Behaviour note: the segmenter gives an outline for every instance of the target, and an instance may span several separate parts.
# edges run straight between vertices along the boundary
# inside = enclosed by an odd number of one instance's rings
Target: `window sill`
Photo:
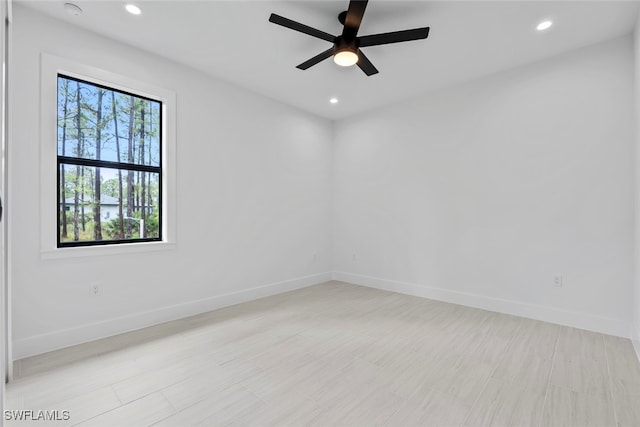
[[[142,242],[140,243],[129,243],[99,246],[79,247],[70,247],[50,249],[45,249],[41,251],[41,259],[61,259],[87,257],[98,257],[116,255],[121,255],[176,250],[176,244],[169,242]]]

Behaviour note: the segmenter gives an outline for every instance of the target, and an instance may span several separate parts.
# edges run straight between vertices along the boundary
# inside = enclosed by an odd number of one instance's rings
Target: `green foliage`
[[[129,235],[120,236],[120,226],[119,217],[102,223],[103,232],[110,240],[119,239],[123,239],[140,238],[140,226],[141,212],[134,212],[132,219],[126,218],[124,219],[125,227],[125,234],[127,229],[127,224],[131,223],[131,234]],[[156,211],[153,213],[148,215],[145,222],[145,238],[155,238],[159,237],[159,221],[158,212]]]
[[[94,227],[94,223],[90,217],[90,215],[85,215],[85,231],[80,226],[79,233],[79,241],[84,241],[93,240]],[[63,237],[62,226],[59,226],[60,237],[61,242],[72,242],[74,239],[73,232],[70,226],[67,238]],[[67,223],[72,225],[74,216],[72,212],[67,212]],[[79,215],[79,222],[82,222],[82,217],[83,216]]]
[[[107,195],[111,197],[118,198],[119,192],[119,182],[117,178],[113,179],[109,179],[103,182],[101,186],[101,191],[103,195]]]
[[[126,238],[120,235],[120,231],[119,218],[114,219],[106,222],[103,222],[102,226],[103,234],[110,240],[114,240]]]
[[[145,233],[147,238],[159,238],[159,220],[158,211],[154,210],[152,214],[147,216],[145,224]]]

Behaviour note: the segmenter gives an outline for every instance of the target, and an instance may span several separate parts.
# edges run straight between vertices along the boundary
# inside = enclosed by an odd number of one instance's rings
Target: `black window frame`
[[[164,102],[160,100],[90,81],[71,76],[63,73],[57,73],[56,82],[56,93],[58,93],[58,79],[62,77],[69,80],[91,85],[96,87],[153,102],[157,102],[159,106],[159,157],[158,166],[142,165],[131,163],[99,160],[68,156],[61,156],[56,148],[57,160],[57,198],[57,204],[56,208],[57,216],[57,231],[56,236],[57,248],[84,247],[139,243],[163,241],[163,160],[164,135],[163,118]],[[61,220],[61,167],[63,165],[107,168],[120,170],[158,173],[158,237],[144,238],[91,241],[79,241],[61,242],[61,232],[60,228]]]

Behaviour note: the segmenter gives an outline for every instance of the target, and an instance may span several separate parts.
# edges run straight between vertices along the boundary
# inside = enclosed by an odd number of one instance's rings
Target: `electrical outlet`
[[[91,290],[92,294],[96,296],[99,295],[100,291],[100,287],[97,283],[93,283],[89,286],[91,286]]]
[[[352,261],[356,261],[357,259],[357,258],[356,254],[352,254]]]
[[[557,275],[553,277],[553,281],[554,287],[562,287],[563,285],[563,276],[559,275]]]
[[[313,255],[313,260],[315,263],[318,259],[318,255],[319,254],[315,253]]]

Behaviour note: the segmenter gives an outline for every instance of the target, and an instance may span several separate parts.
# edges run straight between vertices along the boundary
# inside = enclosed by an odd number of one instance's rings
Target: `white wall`
[[[633,62],[632,39],[628,36],[496,75],[375,112],[339,121],[335,126],[333,206],[334,277],[357,283],[496,310],[628,337],[632,318],[633,184]],[[563,275],[564,287],[553,287],[553,275]]]
[[[12,80],[12,129],[10,181],[10,246],[11,250],[14,359],[237,302],[330,279],[330,211],[331,123],[206,76],[198,72],[116,42],[61,23],[17,5],[15,9]],[[172,90],[177,94],[177,193],[170,197],[178,204],[177,249],[167,252],[68,259],[41,259],[39,233],[40,209],[38,169],[39,159],[39,62],[42,51]],[[90,295],[89,282],[100,281],[100,296]]]

